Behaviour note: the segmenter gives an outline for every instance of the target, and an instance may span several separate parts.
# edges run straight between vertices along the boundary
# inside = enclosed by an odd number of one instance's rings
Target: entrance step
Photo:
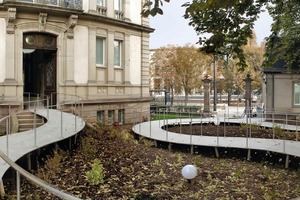
[[[43,125],[45,123],[44,118],[38,115],[36,115],[36,119],[34,119],[34,113],[32,112],[25,112],[17,114],[18,124],[18,132],[21,132],[29,130],[34,129],[34,127],[38,127]]]

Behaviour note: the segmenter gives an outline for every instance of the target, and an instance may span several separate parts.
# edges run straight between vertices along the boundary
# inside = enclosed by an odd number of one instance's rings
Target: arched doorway
[[[52,98],[50,102],[54,105],[56,104],[56,86],[57,88],[56,79],[57,75],[56,52],[57,54],[56,36],[49,34],[31,32],[33,33],[23,33],[23,69],[24,91],[24,101],[28,100],[30,93],[30,101],[37,97],[44,97],[48,96]]]

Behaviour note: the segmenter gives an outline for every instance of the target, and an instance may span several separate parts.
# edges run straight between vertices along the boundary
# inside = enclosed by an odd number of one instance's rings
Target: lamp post
[[[208,75],[205,75],[203,80],[202,80],[204,83],[204,105],[203,114],[206,116],[210,116],[210,94],[209,90],[210,88],[210,84],[211,80],[210,80]]]
[[[223,81],[225,77],[221,74],[219,76],[219,82],[221,86],[222,79]],[[222,88],[224,87],[220,87],[220,103],[222,103],[221,95],[222,91]]]
[[[245,112],[248,117],[248,115],[250,116],[252,115],[251,110],[251,103],[252,101],[251,96],[252,90],[251,83],[253,80],[250,76],[250,74],[247,74],[246,78],[244,79],[245,83],[245,111],[247,112]]]
[[[216,56],[214,52],[213,59],[214,57],[213,65],[214,69],[213,80],[214,91],[213,104],[213,111],[216,111],[217,109],[217,90],[216,75]]]

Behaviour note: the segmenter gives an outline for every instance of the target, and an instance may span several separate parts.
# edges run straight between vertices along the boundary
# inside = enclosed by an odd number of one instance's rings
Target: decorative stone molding
[[[67,26],[68,28],[67,32],[67,36],[69,39],[73,39],[74,37],[74,28],[77,24],[78,19],[78,15],[71,15],[68,20]]]
[[[98,94],[105,95],[107,94],[107,88],[103,87],[98,87],[97,90]]]
[[[39,16],[39,30],[41,31],[45,31],[45,29],[47,18],[47,13],[40,13]]]
[[[115,89],[116,93],[117,94],[124,94],[124,92],[125,92],[123,87],[116,87],[116,91]]]
[[[16,8],[8,8],[6,18],[7,28],[6,32],[8,33],[6,34],[14,34],[15,22],[14,24],[16,17]]]
[[[98,4],[96,8],[96,13],[102,16],[107,16],[107,8],[102,6],[98,6]]]

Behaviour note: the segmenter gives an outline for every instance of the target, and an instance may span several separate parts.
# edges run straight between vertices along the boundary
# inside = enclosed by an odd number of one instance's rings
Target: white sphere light
[[[193,165],[185,165],[182,169],[182,176],[186,179],[190,180],[195,178],[197,175],[197,170],[195,166]]]
[[[219,126],[220,125],[220,121],[219,118],[215,118],[214,120],[214,124],[215,126]]]

